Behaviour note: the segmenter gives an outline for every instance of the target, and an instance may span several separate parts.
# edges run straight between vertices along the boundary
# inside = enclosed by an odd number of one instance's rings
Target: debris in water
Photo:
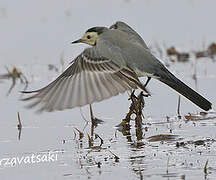
[[[208,160],[207,160],[204,166],[204,173],[207,174],[207,172]]]
[[[119,162],[119,160],[120,158],[110,150],[108,150],[114,157],[115,158],[115,162]]]
[[[177,58],[175,59],[179,62],[185,62],[189,61],[189,57],[190,57],[189,53],[185,52],[181,52],[177,51],[175,47],[173,46],[167,49],[167,55],[169,56],[173,56]]]
[[[80,140],[84,137],[84,133],[79,130],[80,129],[75,128],[75,131],[76,129],[79,134],[79,140]]]
[[[18,137],[19,141],[21,137],[22,125],[19,112],[17,113],[18,117],[18,125],[17,126],[19,134],[18,133]]]
[[[0,75],[0,79],[12,79],[12,84],[7,93],[7,97],[11,92],[14,87],[15,87],[17,79],[19,79],[22,84],[26,84],[25,85],[24,89],[25,91],[28,85],[28,81],[24,74],[15,67],[14,66],[11,72],[7,67],[5,67],[7,71],[7,73],[5,74]]]
[[[150,142],[163,141],[171,141],[175,140],[178,136],[179,135],[165,134],[157,134],[159,135],[154,135],[147,138]]]

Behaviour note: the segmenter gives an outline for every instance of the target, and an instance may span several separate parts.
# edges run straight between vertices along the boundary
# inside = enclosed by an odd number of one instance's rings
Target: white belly
[[[145,77],[145,76],[154,78],[158,78],[158,77],[153,75],[153,74],[141,71],[140,70],[136,68],[135,70],[135,74],[136,73],[138,77]]]

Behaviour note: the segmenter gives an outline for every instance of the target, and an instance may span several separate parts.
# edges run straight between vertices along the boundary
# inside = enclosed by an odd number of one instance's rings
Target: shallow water
[[[19,91],[25,86],[18,82],[8,97],[6,94],[11,82],[6,80],[1,83],[1,101],[0,105],[1,113],[0,132],[1,158],[25,157],[34,154],[47,154],[50,150],[53,154],[57,154],[58,160],[53,162],[27,163],[18,163],[6,165],[2,163],[0,171],[0,176],[4,179],[10,179],[14,178],[23,179],[88,179],[108,179],[112,178],[121,179],[179,179],[183,178],[192,179],[204,179],[205,175],[203,171],[205,163],[208,159],[208,172],[205,178],[210,179],[215,179],[215,165],[216,160],[215,153],[215,136],[216,114],[214,113],[208,115],[197,120],[178,119],[176,115],[177,103],[178,96],[171,90],[157,81],[153,81],[148,85],[153,95],[149,98],[145,98],[146,105],[143,112],[145,117],[143,121],[142,138],[136,134],[134,122],[131,123],[131,128],[130,132],[118,131],[115,127],[125,116],[128,111],[129,105],[128,97],[127,93],[93,105],[94,116],[105,121],[93,130],[97,134],[103,139],[103,143],[101,147],[99,138],[95,139],[93,148],[89,148],[88,139],[90,133],[91,126],[88,107],[82,107],[82,113],[89,122],[88,125],[82,117],[79,108],[59,112],[35,114],[33,110],[28,110],[23,107],[25,103],[19,101],[20,96]],[[198,89],[202,89],[202,93],[212,101],[214,106],[216,85],[211,83],[215,80],[214,73],[210,71],[214,64],[210,60],[206,59],[198,64],[200,74],[202,74],[204,65],[208,68],[209,75],[200,75],[198,79]],[[189,112],[195,113],[201,110],[189,102],[182,99],[181,104],[181,115],[183,116]],[[28,86],[32,88],[41,87],[42,81],[46,84],[49,80],[44,80],[43,76],[38,75]],[[23,126],[20,140],[18,140],[17,119],[17,112],[20,112],[20,116]],[[149,137],[161,134],[177,135],[170,139],[166,137],[158,140],[151,140]],[[178,75],[182,77],[193,87],[193,81],[190,77],[190,73],[182,73]],[[79,134],[75,128],[77,128],[84,133],[84,137],[79,141]],[[181,64],[172,65],[173,70],[182,68]],[[201,139],[201,146],[194,143]],[[120,158],[117,162],[112,153]],[[178,148],[176,143],[185,143]],[[22,67],[26,72],[29,68]],[[43,64],[40,68],[46,70]],[[189,63],[183,66],[190,67]],[[32,70],[30,73],[35,74]]]
[[[200,109],[188,101],[182,98],[180,111],[183,118],[178,119],[176,115],[178,95],[166,86],[156,80],[152,80],[149,85],[152,96],[145,99],[143,129],[136,131],[132,120],[130,132],[119,131],[116,127],[127,114],[130,103],[126,93],[93,105],[94,116],[105,121],[94,129],[94,134],[98,134],[104,141],[101,147],[99,138],[95,139],[93,147],[89,148],[88,135],[92,133],[88,106],[82,108],[82,114],[89,121],[88,125],[81,115],[79,108],[59,112],[35,114],[33,110],[24,109],[25,103],[19,101],[21,95],[19,91],[25,87],[18,80],[8,97],[7,93],[11,85],[12,80],[0,80],[0,145],[1,149],[0,156],[0,179],[128,179],[216,179],[216,145],[215,141],[216,137],[216,116],[214,112],[196,120],[185,120],[184,115],[188,113],[196,113],[201,111]],[[215,15],[212,9],[216,3],[212,1],[181,1],[150,1],[104,1],[91,1],[91,3],[84,1],[64,1],[64,3],[57,1],[38,1],[33,4],[23,0],[18,3],[6,1],[0,2],[0,7],[6,8],[0,15],[1,30],[0,34],[2,43],[0,45],[0,74],[7,73],[4,66],[11,69],[14,64],[29,80],[28,89],[37,89],[45,85],[56,77],[61,72],[60,57],[65,61],[64,67],[83,49],[84,45],[70,46],[69,42],[77,38],[89,27],[97,25],[109,25],[119,19],[125,20],[141,33],[147,43],[153,46],[155,42],[168,45],[177,45],[181,49],[189,51],[201,48],[203,40],[207,44],[215,39],[215,26],[211,20]],[[215,93],[216,87],[216,80],[215,63],[209,58],[199,59],[197,65],[197,86],[192,78],[194,68],[193,63],[193,56],[188,63],[171,63],[169,69],[186,83],[195,89],[211,101],[215,110],[216,98]],[[3,158],[19,158],[35,155],[48,155],[49,151],[57,156],[57,160],[49,162],[29,163],[21,163],[15,162],[5,165]],[[21,136],[19,141],[17,126],[18,122],[17,113],[19,111],[22,124]],[[49,64],[54,64],[60,71],[49,70]],[[75,128],[79,129],[84,133],[84,137],[79,141],[79,134]],[[207,173],[204,173],[204,166],[208,159]],[[160,134],[165,135],[158,138],[148,138]],[[140,15],[144,23],[140,23]],[[100,7],[98,11],[91,10]],[[103,16],[96,14],[101,12]],[[79,12],[82,6],[82,13]]]

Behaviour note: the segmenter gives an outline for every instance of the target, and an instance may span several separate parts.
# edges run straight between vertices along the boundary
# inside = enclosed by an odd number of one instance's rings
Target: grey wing
[[[128,25],[126,23],[119,21],[116,22],[116,23],[111,26],[110,25],[110,29],[116,29],[124,32],[128,34],[129,38],[129,41],[132,43],[139,44],[146,49],[149,49],[145,42],[139,34],[133,29]]]
[[[66,69],[58,78],[45,87],[41,89],[34,91],[25,91],[22,93],[36,93],[28,98],[21,99],[25,101],[30,100],[34,101],[27,107],[31,108],[39,104],[40,104],[41,108],[37,111],[51,111],[60,110],[83,106],[87,104],[92,104],[92,103],[101,101],[108,98],[119,94],[131,89],[136,89],[138,86],[142,88],[142,85],[139,81],[135,73],[131,69],[127,68],[122,68],[110,59],[103,57],[99,56],[95,48],[94,47],[86,49],[72,62],[71,66]]]

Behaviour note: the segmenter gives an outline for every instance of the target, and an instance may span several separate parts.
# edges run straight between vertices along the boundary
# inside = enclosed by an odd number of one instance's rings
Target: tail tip
[[[212,105],[209,101],[209,103],[205,105],[206,106],[202,108],[206,111],[208,111],[212,109]]]

